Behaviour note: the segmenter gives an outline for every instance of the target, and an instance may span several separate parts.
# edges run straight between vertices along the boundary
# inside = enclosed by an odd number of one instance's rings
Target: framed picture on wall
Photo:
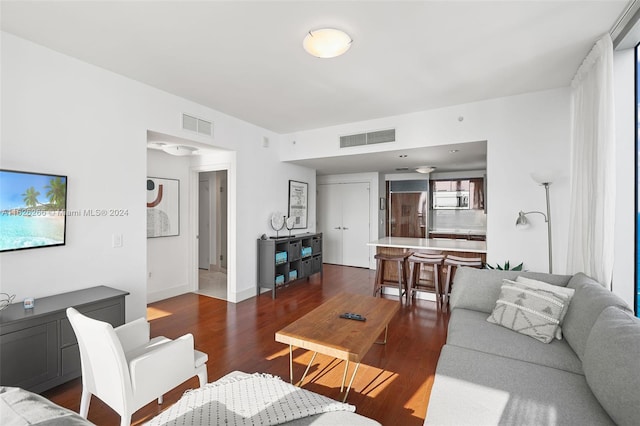
[[[179,236],[179,188],[180,184],[179,180],[163,178],[147,177],[147,238],[175,236]]]
[[[303,229],[307,228],[308,212],[308,183],[293,180],[289,180],[289,194],[288,217],[295,218],[293,229]]]

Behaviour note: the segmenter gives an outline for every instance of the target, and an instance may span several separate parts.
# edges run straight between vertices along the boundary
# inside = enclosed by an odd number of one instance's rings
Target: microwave
[[[469,191],[440,191],[436,192],[433,192],[433,209],[470,209],[469,200]]]

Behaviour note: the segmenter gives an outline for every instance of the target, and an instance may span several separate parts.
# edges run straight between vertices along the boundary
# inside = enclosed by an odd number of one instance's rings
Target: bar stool
[[[447,306],[450,292],[453,281],[453,276],[458,267],[465,266],[469,267],[482,268],[483,264],[482,259],[479,257],[470,258],[447,255],[444,261],[444,263],[446,274],[445,287],[443,297],[444,306]]]
[[[435,294],[437,306],[441,305],[442,301],[441,297],[440,280],[441,267],[443,267],[444,255],[432,253],[415,253],[407,259],[410,266],[410,274],[408,295],[408,299],[412,299],[415,292],[421,291]],[[421,280],[423,266],[431,266],[430,270],[426,270],[427,273],[432,273],[431,277],[426,277]]]
[[[408,294],[408,286],[407,259],[414,253],[410,252],[403,252],[405,253],[391,254],[378,253],[374,257],[377,261],[376,276],[374,286],[373,296],[376,297],[379,291],[381,296],[383,287],[397,287],[399,292],[399,300],[402,304],[402,298],[403,294]],[[398,279],[397,283],[390,281],[384,279],[385,273],[385,264],[388,262],[396,262]],[[403,285],[405,290],[403,293]]]

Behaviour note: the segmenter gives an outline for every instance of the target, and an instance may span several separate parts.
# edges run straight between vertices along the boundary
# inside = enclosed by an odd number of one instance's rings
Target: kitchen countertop
[[[486,230],[480,229],[462,229],[442,228],[437,229],[431,229],[427,232],[431,233],[435,233],[463,235],[482,235],[486,236]]]
[[[368,243],[369,246],[394,247],[399,248],[418,249],[428,249],[435,250],[483,253],[486,253],[486,241],[479,241],[440,239],[410,238],[406,237],[385,237]]]

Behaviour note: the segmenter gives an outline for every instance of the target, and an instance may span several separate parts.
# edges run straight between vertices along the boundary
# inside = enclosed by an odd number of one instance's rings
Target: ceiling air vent
[[[395,129],[387,129],[389,130],[384,130],[365,133],[342,136],[340,138],[340,147],[343,148],[357,146],[391,142],[395,142]]]
[[[213,136],[213,123],[187,114],[182,114],[182,129],[198,133],[204,135],[209,136]]]

